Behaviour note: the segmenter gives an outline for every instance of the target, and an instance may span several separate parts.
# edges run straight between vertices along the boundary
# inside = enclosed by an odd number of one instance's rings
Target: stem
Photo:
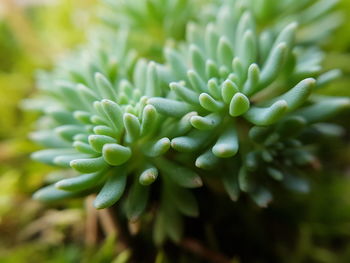
[[[121,228],[118,219],[117,221],[117,217],[113,216],[112,210],[110,208],[106,208],[106,209],[99,210],[97,211],[98,215],[103,231],[106,236],[114,235],[117,239],[117,251],[123,251],[128,248],[128,245],[126,237],[122,234]]]
[[[214,251],[211,250],[207,248],[197,240],[190,238],[186,238],[181,241],[180,246],[184,248],[186,250],[208,261],[208,262],[217,263],[230,263],[231,261],[222,254],[218,252]]]
[[[85,242],[87,246],[95,246],[97,243],[98,228],[97,221],[97,213],[95,207],[93,206],[93,202],[95,198],[95,195],[91,195],[86,198],[85,204],[86,210],[86,227],[85,225],[86,231]]]

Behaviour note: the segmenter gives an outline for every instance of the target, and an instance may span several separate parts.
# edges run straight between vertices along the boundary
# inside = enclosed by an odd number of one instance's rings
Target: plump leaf
[[[225,130],[223,131],[218,140],[215,144],[212,149],[212,151],[217,157],[224,158],[228,158],[234,156],[238,151],[239,145],[238,141],[238,137],[236,129],[233,124],[227,126]]]
[[[139,179],[139,183],[143,185],[149,185],[151,184],[157,179],[158,175],[158,171],[156,167],[151,166],[144,170],[140,175]]]
[[[64,191],[62,190],[56,189],[54,185],[50,185],[40,189],[40,190],[34,193],[33,198],[42,202],[48,203],[52,203],[63,200],[79,196],[79,193],[75,192]]]
[[[122,146],[123,145],[112,143],[108,144],[104,144],[102,152],[103,153],[103,157],[108,164],[116,166],[120,165],[128,161],[132,154],[130,148]]]
[[[64,156],[64,155],[77,153],[76,150],[75,150],[71,148],[60,148],[56,149],[49,149],[38,151],[32,154],[31,157],[34,160],[47,164],[51,165],[55,165],[54,160],[56,157],[60,156]]]
[[[170,146],[170,140],[167,138],[160,138],[162,139],[147,142],[144,146],[143,144],[143,151],[145,154],[146,155],[150,157],[156,157],[160,156],[164,154],[169,150]]]
[[[164,98],[157,97],[148,99],[148,104],[150,104],[154,106],[159,113],[172,117],[177,117],[177,118],[181,117],[191,111],[193,111],[193,107],[186,103],[178,101],[168,99]]]
[[[190,121],[193,127],[200,130],[208,130],[212,129],[216,127],[221,123],[222,119],[222,118],[221,114],[213,113],[203,117],[199,116],[195,116],[191,117]]]
[[[108,179],[94,201],[94,205],[97,209],[101,209],[106,208],[111,206],[119,200],[123,193],[125,189],[126,183],[126,173],[125,169],[121,168],[119,169],[113,169],[109,175]]]
[[[101,153],[104,145],[108,143],[116,143],[117,141],[113,138],[109,136],[105,135],[90,135],[88,138],[89,143],[94,150],[100,153]]]
[[[82,173],[92,173],[100,171],[106,167],[107,167],[107,164],[102,156],[97,158],[77,159],[70,162],[70,166],[76,170]]]
[[[248,111],[244,116],[246,119],[256,125],[262,125],[260,126],[270,125],[276,122],[282,118],[284,116],[288,109],[288,105],[286,101],[282,100],[276,102],[269,107],[265,108],[261,108],[253,106]]]
[[[136,221],[141,215],[145,209],[148,201],[149,193],[149,187],[142,185],[137,181],[135,181],[129,191],[126,202],[126,208],[125,206],[127,218],[131,221]]]
[[[230,103],[229,110],[229,114],[234,117],[240,116],[241,115],[247,112],[250,106],[250,102],[249,100],[244,94],[240,93],[236,93],[232,98]]]
[[[173,182],[183,187],[192,188],[201,187],[202,185],[202,181],[201,179],[196,173],[189,169],[180,165],[174,163],[165,159],[158,159],[157,161],[157,165],[161,171],[164,175],[164,176],[168,176]]]
[[[209,149],[198,157],[197,158],[195,162],[196,167],[206,170],[210,170],[214,168],[218,163],[219,162],[219,158],[213,154],[212,150],[210,149]]]
[[[93,173],[89,174],[85,174],[79,175],[75,177],[61,180],[56,183],[55,186],[56,188],[61,189],[67,191],[79,191],[91,188],[97,186],[98,184],[105,174],[104,171],[100,171]]]
[[[141,130],[141,126],[139,121],[137,117],[134,115],[129,113],[125,113],[123,119],[124,124],[127,135],[130,142],[134,142],[135,141],[139,138]]]
[[[193,130],[195,131],[191,131],[188,135],[184,136],[177,137],[171,140],[171,147],[180,152],[192,152],[197,150],[201,148],[207,141],[212,135],[212,131],[207,131]]]

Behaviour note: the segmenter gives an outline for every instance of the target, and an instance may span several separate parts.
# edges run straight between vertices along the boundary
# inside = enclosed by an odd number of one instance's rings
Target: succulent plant
[[[130,43],[137,45],[142,41],[143,45],[138,47],[139,52],[145,56],[149,56],[156,60],[160,59],[164,43],[169,39],[180,40],[184,39],[186,26],[189,21],[200,21],[205,22],[213,15],[211,14],[217,5],[218,1],[196,0],[192,1],[180,0],[165,1],[161,0],[138,0],[134,1],[120,0],[115,1],[105,0],[105,4],[102,8],[100,17],[108,27],[113,29],[128,28],[130,31]]]
[[[267,25],[278,32],[278,31],[291,22],[297,22],[300,26],[297,35],[298,41],[304,43],[319,43],[332,33],[343,21],[343,14],[335,8],[339,0],[302,0],[300,1],[284,0],[278,2],[271,0],[249,0],[248,4],[255,15],[258,24],[265,26]]]
[[[161,243],[167,237],[179,242],[183,229],[182,215],[197,216],[199,212],[194,192],[189,189],[202,186],[202,180],[215,174],[217,182],[225,188],[231,199],[237,200],[241,191],[248,193],[259,206],[266,206],[272,198],[270,187],[274,181],[280,181],[289,188],[306,191],[308,187],[300,168],[308,164],[317,165],[316,160],[304,135],[316,130],[321,133],[327,133],[325,121],[350,106],[349,98],[333,98],[317,95],[316,91],[340,74],[337,70],[323,72],[321,67],[322,53],[316,46],[295,44],[295,36],[298,26],[294,21],[288,24],[278,18],[270,23],[261,23],[266,17],[268,0],[246,2],[246,6],[242,1],[228,1],[218,5],[218,13],[207,24],[187,22],[186,41],[164,48],[165,63],[161,64],[138,57],[129,47],[130,42],[123,29],[117,37],[102,34],[92,39],[98,40],[63,62],[51,73],[42,75],[38,83],[43,95],[41,99],[27,102],[25,106],[39,109],[43,115],[39,122],[39,131],[32,134],[32,138],[48,149],[33,153],[33,159],[62,168],[55,183],[39,190],[34,197],[44,201],[53,201],[98,192],[94,205],[99,209],[112,206],[128,191],[125,201],[125,212],[129,220],[137,220],[146,208],[151,195],[158,206],[155,219],[154,236],[156,242]],[[308,14],[315,18],[323,15],[332,6],[323,1],[302,1],[301,5],[294,5],[298,9],[315,2]],[[135,5],[124,2],[128,19],[138,23],[133,17]],[[277,11],[293,4],[286,0],[276,5]],[[314,20],[298,20],[305,26]],[[153,7],[154,1],[145,1],[148,8]],[[255,3],[261,4],[264,8],[256,10]],[[151,192],[151,184],[156,181],[155,190]],[[210,187],[212,178],[206,182]],[[143,15],[136,15],[143,21]],[[295,13],[289,17],[300,16]]]
[[[145,0],[131,1],[119,0],[115,1],[105,0],[106,5],[104,6],[100,16],[103,21],[113,28],[123,28],[127,27],[132,29],[136,41],[141,39],[149,44],[153,48],[157,45],[161,47],[168,38],[178,40],[182,40],[185,35],[187,22],[194,21],[205,24],[214,19],[217,10],[221,8],[222,4],[234,4],[241,7],[245,7],[250,9],[256,19],[259,28],[268,26],[269,30],[278,32],[289,23],[296,22],[300,25],[298,32],[298,41],[305,43],[313,43],[322,40],[330,34],[340,25],[343,20],[343,14],[334,8],[340,0],[301,0],[297,2],[290,0],[275,1],[271,0],[251,0],[245,1],[239,0],[191,1],[177,0],[171,1],[151,0],[143,1]],[[322,27],[323,30],[316,30]]]
[[[266,172],[275,179],[282,180],[284,171],[295,171],[297,164],[303,164],[312,158],[303,145],[295,138],[312,124],[338,113],[341,109],[349,107],[349,99],[320,98],[312,94],[314,90],[325,84],[324,81],[337,76],[339,72],[333,71],[320,75],[320,52],[314,48],[301,48],[294,45],[295,32],[297,28],[297,23],[288,24],[278,35],[260,33],[250,10],[238,1],[234,4],[222,6],[217,15],[216,22],[208,24],[204,31],[191,23],[188,29],[187,43],[177,49],[171,48],[165,50],[166,64],[163,68],[165,78],[171,82],[168,98],[151,98],[147,101],[156,108],[159,113],[175,118],[183,118],[187,117],[193,129],[180,136],[170,134],[172,147],[179,152],[190,152],[196,155],[195,165],[202,169],[214,169],[218,164],[220,158],[229,158],[227,162],[233,162],[231,157],[239,159],[238,168],[222,178],[224,184],[232,199],[237,199],[239,190],[252,191],[253,195],[262,192],[264,201],[269,192],[263,187],[268,181],[255,175]],[[261,180],[254,187],[250,185],[252,180]],[[256,200],[259,204],[266,205],[263,201]],[[306,158],[302,163],[301,158]]]
[[[117,37],[118,43],[117,49],[113,44],[115,40],[104,37],[105,41],[94,43],[61,63],[54,72],[41,74],[39,78],[39,87],[44,97],[24,102],[26,107],[39,110],[43,115],[39,122],[40,130],[31,134],[31,138],[48,149],[35,152],[32,156],[34,160],[63,168],[58,172],[56,171],[48,176],[54,182],[35,193],[34,198],[48,203],[68,198],[85,195],[97,191],[99,192],[93,205],[99,209],[111,206],[122,196],[128,183],[128,196],[125,201],[126,216],[132,221],[138,219],[147,205],[150,185],[157,179],[159,173],[164,175],[162,195],[166,195],[167,205],[172,204],[169,211],[179,217],[179,211],[191,216],[197,215],[198,209],[193,194],[182,187],[192,188],[202,186],[202,181],[196,173],[162,157],[170,147],[170,140],[165,136],[161,125],[164,120],[152,105],[146,105],[147,97],[160,96],[164,95],[162,84],[158,79],[157,64],[140,59],[135,62],[135,54],[124,49],[128,42],[124,31]],[[178,232],[173,238],[178,240],[182,232]],[[180,193],[181,197],[173,201],[174,197]],[[181,125],[177,128],[181,134]],[[119,39],[126,40],[123,44]],[[181,207],[181,200],[185,207]]]

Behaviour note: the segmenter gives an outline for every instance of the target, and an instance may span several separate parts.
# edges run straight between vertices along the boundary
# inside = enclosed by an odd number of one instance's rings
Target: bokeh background
[[[27,262],[121,262],[126,261],[128,250],[121,254],[116,253],[115,249],[118,239],[111,234],[99,242],[91,242],[86,232],[86,211],[83,200],[76,200],[66,204],[65,208],[58,206],[47,207],[31,199],[32,193],[41,186],[45,176],[51,168],[31,161],[29,155],[38,147],[28,140],[28,135],[35,125],[36,115],[21,109],[21,102],[35,93],[35,75],[38,69],[50,69],[56,60],[84,41],[88,28],[98,20],[96,13],[100,0],[0,0],[0,262],[8,263]],[[314,179],[314,184],[310,193],[288,199],[289,205],[284,214],[289,216],[298,232],[297,246],[292,248],[276,244],[269,244],[285,258],[285,262],[300,262],[341,263],[350,262],[350,119],[348,115],[343,115],[337,121],[347,126],[348,130],[342,139],[332,141],[325,145],[324,151],[328,158],[327,170]],[[324,93],[335,95],[350,96],[350,0],[341,0],[339,7],[344,13],[344,24],[323,47],[329,52],[325,60],[325,68],[341,68],[344,73],[343,77],[330,86]],[[281,208],[272,207],[267,209],[267,213],[273,214],[275,209],[281,212]]]

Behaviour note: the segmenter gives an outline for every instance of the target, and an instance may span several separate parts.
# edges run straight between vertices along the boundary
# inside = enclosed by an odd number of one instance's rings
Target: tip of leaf
[[[213,154],[218,157],[221,158],[228,158],[233,156],[238,152],[232,150],[230,145],[229,144],[226,148],[225,145],[220,145],[218,146],[214,146],[212,150]]]
[[[35,192],[34,193],[32,196],[33,199],[39,201],[41,201],[42,197],[42,194],[41,189]]]
[[[106,203],[101,202],[96,199],[95,199],[93,203],[93,205],[96,209],[100,210],[101,209],[107,208],[109,206],[105,204]]]
[[[298,28],[299,24],[298,22],[294,21],[295,22],[291,22],[287,27],[292,30],[294,31],[295,30]]]
[[[315,85],[316,84],[316,80],[313,78],[308,78],[304,80],[305,83],[311,85]]]
[[[103,77],[103,76],[100,72],[96,72],[94,75],[95,79],[98,79]]]
[[[61,180],[59,181],[54,184],[55,188],[62,190],[64,190],[65,186],[64,180]]]
[[[198,158],[197,158],[195,162],[195,166],[201,169],[207,170],[208,168],[206,164],[202,159]]]
[[[288,107],[288,103],[284,100],[280,100],[274,103],[275,108],[276,107],[279,108],[283,108],[287,109]]]
[[[115,103],[107,99],[103,99],[102,101],[101,99],[101,104],[104,105],[108,105],[112,103]]]
[[[73,168],[77,168],[78,164],[78,160],[73,160],[71,161],[70,162],[70,166]]]
[[[286,42],[282,42],[278,44],[276,48],[281,50],[284,51],[288,48],[286,47],[288,47]]]
[[[169,88],[172,90],[176,89],[179,85],[179,84],[175,82],[171,82],[169,85]]]
[[[201,178],[200,177],[196,177],[193,181],[194,186],[197,187],[202,187],[203,186],[203,182]]]

